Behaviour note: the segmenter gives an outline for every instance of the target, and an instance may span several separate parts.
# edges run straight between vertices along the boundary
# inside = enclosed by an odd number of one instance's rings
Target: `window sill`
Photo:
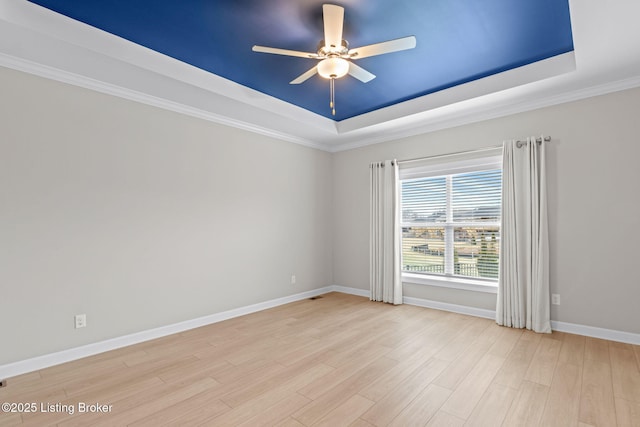
[[[437,276],[409,273],[402,273],[402,282],[407,283],[442,287],[480,292],[497,294],[497,283],[492,283],[478,280]]]

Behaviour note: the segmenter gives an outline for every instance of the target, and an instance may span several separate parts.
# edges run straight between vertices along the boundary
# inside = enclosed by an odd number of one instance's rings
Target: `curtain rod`
[[[549,136],[547,136],[543,138],[539,137],[536,138],[536,142],[541,143],[544,141],[544,142],[548,142],[551,141],[551,137]],[[521,148],[527,141],[516,140],[516,146],[517,148]]]
[[[492,150],[503,147],[503,143],[499,145],[491,146],[480,149],[472,150],[461,151],[457,152],[444,154],[440,155],[428,156],[419,158],[415,158],[404,160],[398,160],[397,163],[399,164],[425,160],[427,159],[448,157],[463,154],[468,154],[486,151]],[[540,143],[544,141],[548,142],[551,141],[551,137],[548,136],[543,138],[540,137],[536,138],[536,142]],[[526,141],[516,140],[516,148],[521,148]]]

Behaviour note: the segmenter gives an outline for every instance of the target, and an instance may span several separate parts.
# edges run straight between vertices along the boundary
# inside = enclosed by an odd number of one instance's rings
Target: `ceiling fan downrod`
[[[332,111],[332,115],[335,116],[336,112],[335,107],[335,77],[331,77],[330,80],[330,107]]]

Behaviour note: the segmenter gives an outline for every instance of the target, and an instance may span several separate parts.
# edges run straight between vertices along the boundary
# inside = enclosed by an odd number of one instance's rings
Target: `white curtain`
[[[370,300],[375,301],[381,301],[394,304],[402,304],[402,287],[400,265],[401,244],[399,230],[398,167],[396,159],[383,161],[370,164]]]
[[[550,314],[547,203],[545,168],[545,142],[537,143],[535,137],[531,137],[518,149],[516,140],[504,142],[503,155],[503,176],[499,282],[496,321],[500,325],[518,328],[526,328],[538,332],[551,333]]]

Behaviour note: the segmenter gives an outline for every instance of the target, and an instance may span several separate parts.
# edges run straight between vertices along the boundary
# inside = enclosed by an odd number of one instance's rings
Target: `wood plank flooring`
[[[493,321],[407,305],[397,306],[372,302],[360,297],[331,292],[316,300],[305,300],[8,379],[8,386],[0,390],[0,402],[36,403],[38,409],[32,413],[0,413],[0,426],[165,426],[426,426],[640,426],[640,347],[562,333],[545,335],[499,327]],[[81,403],[107,405],[108,412],[81,412]]]

